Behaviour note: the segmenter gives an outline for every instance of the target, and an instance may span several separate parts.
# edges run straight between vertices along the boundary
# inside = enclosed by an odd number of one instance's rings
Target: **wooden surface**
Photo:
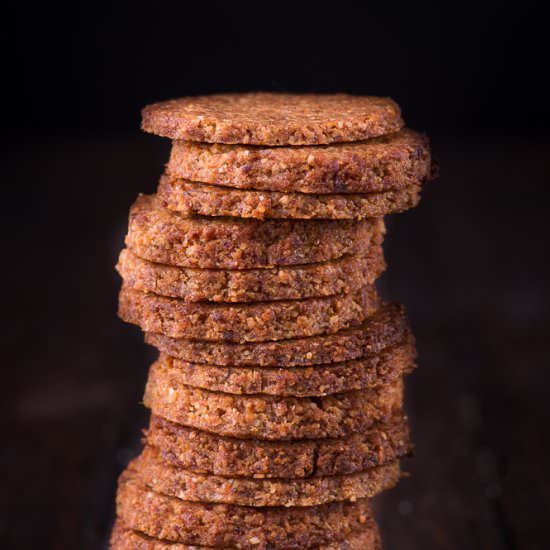
[[[385,295],[406,304],[419,342],[420,368],[408,381],[408,403],[417,455],[403,464],[412,476],[376,502],[387,550],[475,549],[532,550],[547,548],[550,450],[546,343],[550,340],[547,243],[547,207],[544,192],[549,180],[549,144],[435,139],[435,150],[442,166],[442,178],[426,190],[420,208],[391,219],[386,249],[389,268],[380,285]],[[147,415],[139,403],[153,350],[143,345],[139,331],[116,319],[116,293],[119,283],[113,268],[126,229],[126,212],[138,191],[153,191],[169,147],[160,139],[140,135],[133,138],[23,144],[6,152],[3,174],[3,221],[7,229],[2,273],[3,419],[0,463],[3,479],[0,494],[0,548],[98,549],[105,546],[113,516],[116,476],[136,450]]]

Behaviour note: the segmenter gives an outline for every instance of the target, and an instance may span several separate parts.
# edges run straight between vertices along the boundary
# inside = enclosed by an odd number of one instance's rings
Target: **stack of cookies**
[[[255,549],[379,549],[380,540],[369,502],[373,496],[394,486],[401,477],[399,459],[412,450],[403,405],[403,377],[414,368],[415,347],[402,306],[381,301],[374,284],[385,268],[382,247],[385,215],[414,207],[431,168],[427,138],[404,128],[398,106],[388,98],[257,93],[186,98],[152,105],[143,110],[143,129],[173,140],[171,155],[155,196],[140,196],[131,208],[128,235],[117,268],[123,279],[118,314],[145,331],[145,340],[161,352],[149,375],[143,403],[152,411],[144,449],[121,476],[117,496],[117,521],[110,541],[114,549],[250,548]]]

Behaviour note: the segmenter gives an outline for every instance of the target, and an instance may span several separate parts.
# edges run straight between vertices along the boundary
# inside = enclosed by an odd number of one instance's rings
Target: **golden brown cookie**
[[[286,339],[333,333],[351,326],[360,324],[378,309],[380,301],[374,286],[369,285],[351,293],[319,298],[298,300],[234,304],[220,304],[209,302],[186,302],[180,299],[163,297],[150,293],[145,293],[123,286],[119,295],[119,316],[127,322],[138,325],[145,331],[160,333],[173,338],[183,338],[237,342],[251,342]]]
[[[312,145],[361,140],[397,131],[403,126],[400,110],[397,104],[389,98],[340,94],[329,95],[268,93],[224,94],[181,98],[148,105],[142,112],[142,130],[173,139],[214,143],[270,145]]]
[[[181,267],[235,269],[259,268],[305,264],[333,260],[359,251],[366,252],[365,245],[377,238],[380,243],[384,232],[383,220],[351,221],[347,220],[302,220],[266,221],[232,218],[187,217],[161,207],[154,196],[140,195],[130,210],[129,228],[125,243],[137,256],[152,261]]]
[[[431,159],[429,143],[425,136],[410,130],[404,130],[398,133],[362,142],[321,147],[282,147],[274,148],[201,144],[181,141],[174,141],[166,169],[169,177],[236,188],[287,193],[294,192],[309,194],[355,194],[407,189],[431,178]]]
[[[207,365],[187,362],[161,353],[158,362],[165,371],[177,376],[183,384],[218,392],[237,394],[260,394],[301,397],[321,396],[363,389],[389,383],[413,370],[416,352],[413,340],[409,338],[403,342],[386,348],[378,354],[366,356],[360,359],[334,364],[303,367],[242,367]]]
[[[137,531],[126,528],[120,520],[117,520],[114,526],[111,538],[110,546],[111,550],[199,550],[203,549],[212,550],[232,550],[227,547],[219,547],[190,545],[167,541],[153,538]],[[327,545],[309,547],[310,550],[381,550],[380,538],[377,526],[374,519],[370,519],[356,532],[351,533],[344,541],[330,543]],[[263,548],[257,544],[253,548]]]
[[[385,347],[401,341],[405,334],[411,332],[402,306],[395,304],[386,304],[364,322],[361,326],[348,329],[329,335],[268,342],[259,342],[240,344],[225,342],[208,342],[204,341],[172,338],[160,334],[147,332],[145,338],[146,342],[170,356],[176,357],[188,362],[226,366],[264,366],[269,367],[288,366],[303,366],[336,363],[355,359],[378,352]]]
[[[235,477],[231,478],[207,474],[198,474],[192,471],[178,468],[162,460],[159,451],[155,448],[147,446],[138,457],[131,462],[128,467],[142,484],[161,494],[176,497],[182,500],[194,502],[232,504],[257,507],[276,506],[311,506],[347,500],[354,501],[363,498],[370,498],[395,486],[402,476],[398,461],[389,464],[368,469],[356,474],[323,477],[319,476],[300,479],[264,479]]]
[[[117,265],[117,269],[127,286],[145,292],[152,292],[158,295],[179,298],[192,302],[202,301],[225,302],[249,302],[302,299],[329,296],[353,290],[373,283],[386,268],[381,245],[365,243],[366,254],[359,256],[346,256],[337,260],[308,265],[261,269],[235,270],[203,269],[185,268],[155,263],[140,258],[128,249],[122,249]]]
[[[373,517],[367,498],[352,502],[329,503],[312,507],[250,507],[223,504],[191,502],[159,494],[142,485],[129,470],[120,477],[117,498],[117,515],[126,526],[152,537],[180,543],[221,547],[254,548],[305,548],[340,541],[358,530]]]
[[[367,218],[378,218],[389,214],[401,212],[416,206],[420,200],[421,186],[416,183],[399,189],[380,192],[359,194],[325,194],[285,193],[274,191],[243,190],[194,182],[162,176],[156,195],[164,207],[181,213],[188,216],[197,215],[218,217],[223,216],[262,219],[338,219],[361,220]]]
[[[412,449],[406,417],[396,415],[387,421],[346,438],[290,441],[262,441],[221,436],[176,424],[152,414],[148,429],[145,433],[145,442],[158,448],[162,454],[163,460],[177,467],[200,473],[218,475],[228,477],[281,478],[295,479],[322,476],[331,476],[357,473],[376,466],[385,465],[409,454]]]
[[[178,375],[164,370],[158,362],[151,366],[145,392],[143,402],[154,414],[183,425],[226,436],[272,440],[313,439],[331,437],[344,437],[368,428],[379,422],[386,421],[402,410],[403,392],[403,382],[400,378],[385,386],[321,397],[298,398],[263,395],[244,396],[210,391],[183,385]]]

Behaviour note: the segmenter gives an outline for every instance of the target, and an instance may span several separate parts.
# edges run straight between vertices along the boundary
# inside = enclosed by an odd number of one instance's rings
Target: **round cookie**
[[[152,537],[179,543],[223,547],[247,548],[252,544],[258,548],[306,548],[342,540],[359,529],[373,516],[367,498],[353,503],[347,502],[332,503],[309,507],[286,508],[282,507],[266,507],[262,508],[233,505],[191,502],[159,494],[141,485],[132,472],[128,470],[120,477],[117,498],[117,515],[126,526]]]
[[[145,404],[154,414],[183,425],[226,436],[272,440],[314,439],[344,437],[368,428],[381,421],[386,421],[402,409],[403,395],[403,382],[400,378],[385,386],[321,397],[298,398],[261,395],[245,396],[215,392],[183,385],[178,375],[163,369],[156,363],[151,366],[143,400]]]
[[[314,145],[361,140],[397,131],[403,126],[400,110],[397,104],[389,98],[369,96],[355,96],[344,94],[323,95],[317,94],[260,93],[224,94],[183,98],[165,101],[146,106],[142,112],[142,130],[173,139],[213,143],[271,145]]]
[[[182,500],[194,502],[230,504],[258,507],[274,506],[295,507],[313,506],[332,502],[347,501],[355,501],[362,498],[370,498],[395,486],[402,476],[398,461],[389,464],[372,468],[356,474],[324,477],[320,476],[300,479],[261,479],[237,477],[233,478],[204,474],[178,468],[162,461],[158,450],[152,447],[145,447],[141,454],[129,464],[128,469],[132,471],[142,484],[161,494],[176,497]]]
[[[379,423],[371,428],[345,438],[292,441],[264,441],[234,438],[213,434],[176,424],[153,414],[148,428],[145,432],[145,442],[159,449],[164,461],[177,467],[204,474],[211,474],[228,477],[271,478],[284,478],[293,479],[354,474],[381,465],[385,465],[409,454],[412,449],[407,421],[402,415],[396,415],[386,422]]]
[[[382,220],[349,221],[345,220],[305,220],[265,221],[231,218],[185,217],[175,212],[162,208],[154,196],[141,195],[131,207],[126,245],[138,256],[151,261],[184,267],[234,269],[261,268],[305,264],[332,260],[363,250],[365,243],[370,241],[371,233],[384,234],[384,225]]]
[[[260,366],[265,367],[318,365],[346,361],[377,353],[385,347],[401,341],[405,334],[411,332],[402,306],[398,304],[386,304],[370,317],[360,326],[344,330],[334,334],[268,342],[258,342],[241,344],[226,342],[210,342],[195,340],[171,338],[158,333],[146,332],[145,341],[168,355],[190,362],[226,366]]]
[[[122,250],[116,267],[126,285],[134,289],[169,297],[180,298],[190,302],[204,301],[223,302],[249,302],[302,299],[335,295],[372,284],[386,268],[381,245],[377,243],[365,243],[366,254],[359,256],[346,256],[337,260],[315,264],[265,269],[235,270],[203,269],[184,268],[151,262],[140,258],[127,248]]]
[[[300,300],[265,302],[242,304],[218,304],[210,302],[186,302],[180,299],[163,297],[150,293],[145,293],[123,286],[119,295],[119,316],[125,321],[139,326],[146,331],[160,333],[173,338],[182,338],[236,342],[249,342],[286,339],[332,333],[361,323],[378,309],[380,301],[374,286],[369,285],[351,293],[319,298]]]
[[[397,133],[361,142],[320,147],[258,147],[215,145],[174,141],[166,171],[170,177],[234,188],[287,193],[324,194],[355,194],[407,189],[421,184],[432,177],[431,157],[428,139],[423,135],[407,129]]]
[[[263,394],[280,396],[303,397],[319,396],[352,391],[389,383],[413,370],[416,351],[412,339],[408,338],[403,342],[384,349],[378,354],[369,355],[357,360],[327,365],[318,365],[306,367],[242,367],[207,365],[187,362],[161,353],[158,362],[161,368],[177,377],[183,384],[212,391],[235,394]]]
[[[156,539],[134,530],[127,529],[121,521],[117,520],[114,526],[109,547],[113,550],[198,550],[202,549],[213,550],[232,550],[227,547],[218,547],[190,545]],[[373,519],[369,519],[358,531],[351,533],[343,542],[335,542],[320,546],[310,547],[310,550],[381,550],[381,541],[376,523]],[[256,545],[255,548],[261,548]]]
[[[416,183],[400,189],[373,193],[357,194],[312,194],[233,189],[163,176],[157,190],[157,197],[164,207],[181,213],[187,216],[198,215],[218,217],[223,216],[262,219],[341,219],[358,220],[382,217],[389,214],[401,212],[414,207],[419,203],[421,186]]]

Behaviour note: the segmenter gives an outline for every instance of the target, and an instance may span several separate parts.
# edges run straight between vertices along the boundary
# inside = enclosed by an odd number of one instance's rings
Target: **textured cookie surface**
[[[365,242],[366,254],[359,256],[346,256],[337,260],[315,264],[265,269],[232,270],[184,268],[155,263],[139,258],[128,249],[122,249],[117,265],[117,269],[127,286],[139,291],[150,292],[163,296],[180,298],[190,302],[204,301],[223,302],[249,302],[302,299],[327,296],[351,291],[372,283],[378,278],[385,268],[385,264],[381,244]]]
[[[198,474],[192,471],[181,469],[163,461],[157,449],[147,446],[138,457],[131,462],[128,467],[140,481],[144,485],[158,493],[194,502],[233,504],[258,507],[273,506],[310,506],[347,500],[352,501],[362,498],[370,498],[395,486],[402,475],[398,462],[372,468],[358,474],[286,480],[287,479],[262,479],[235,477],[231,478],[206,474]]]
[[[181,98],[157,103],[145,107],[142,112],[142,130],[173,139],[215,143],[273,145],[323,144],[361,140],[397,131],[403,126],[400,110],[397,104],[389,98],[340,94],[328,95],[282,94],[261,93],[227,94]]]
[[[157,333],[146,332],[146,342],[167,354],[189,362],[227,366],[301,366],[334,363],[355,359],[378,352],[385,347],[398,342],[410,331],[403,307],[397,304],[389,304],[382,307],[360,326],[329,335],[268,342],[259,342],[240,344],[225,342],[210,342],[195,340],[171,338]]]
[[[273,148],[213,145],[176,141],[173,145],[167,171],[171,177],[236,188],[283,192],[299,192],[309,194],[367,193],[408,188],[429,179],[431,172],[431,159],[428,139],[424,136],[408,129],[395,134],[357,143],[319,147],[287,147]]]
[[[157,190],[157,196],[164,207],[187,215],[222,216],[262,219],[353,219],[377,218],[394,213],[402,212],[417,205],[420,199],[420,185],[416,184],[399,189],[373,193],[359,194],[312,194],[233,189],[163,176]]]
[[[158,448],[165,461],[175,466],[199,473],[212,474],[228,477],[271,478],[283,478],[294,479],[352,474],[374,467],[387,464],[409,454],[412,449],[406,417],[396,415],[386,422],[376,424],[371,428],[345,438],[292,441],[264,441],[234,438],[213,434],[176,424],[153,414],[145,437],[147,443]]]
[[[183,425],[226,436],[272,440],[282,440],[342,437],[367,429],[378,422],[385,421],[402,410],[403,386],[402,379],[397,379],[391,384],[381,387],[320,397],[300,398],[259,395],[248,396],[219,393],[183,385],[178,376],[164,370],[159,363],[154,363],[150,370],[143,401],[154,414]]]
[[[143,330],[163,334],[170,337],[237,342],[247,342],[277,340],[333,333],[351,326],[360,324],[378,309],[380,302],[374,286],[370,285],[348,294],[302,300],[281,301],[240,304],[219,304],[208,302],[188,302],[175,298],[169,298],[139,291],[123,286],[119,295],[119,315],[123,320],[140,326]]]
[[[198,550],[202,549],[217,550],[232,550],[231,548],[225,547],[218,547],[190,545],[167,541],[153,538],[137,531],[126,528],[119,519],[114,526],[110,542],[112,550]],[[361,527],[358,531],[350,534],[344,541],[331,543],[327,545],[309,547],[310,550],[381,550],[381,545],[380,538],[376,522],[372,519],[368,519]],[[252,548],[265,548],[265,546],[258,546],[253,539]]]
[[[171,541],[197,545],[245,548],[304,548],[343,540],[350,534],[360,529],[372,516],[368,500],[364,499],[354,502],[329,503],[312,507],[268,507],[262,508],[223,504],[190,502],[157,493],[139,483],[132,472],[128,470],[120,478],[117,499],[117,514],[126,526],[156,538]]]
[[[345,220],[302,220],[266,221],[232,218],[184,217],[178,213],[162,208],[154,196],[141,195],[130,209],[129,228],[125,244],[139,257],[156,262],[184,267],[234,269],[259,268],[313,263],[331,260],[360,251],[365,252],[365,243],[371,242],[372,233],[382,236],[385,228],[382,220],[349,221]]]
[[[186,362],[161,353],[158,361],[163,369],[178,377],[183,384],[218,392],[238,394],[262,394],[299,397],[320,396],[362,389],[392,382],[396,378],[411,372],[414,367],[415,348],[411,338],[403,342],[382,350],[379,354],[373,354],[360,359],[335,364],[300,367],[241,367],[208,365]]]

